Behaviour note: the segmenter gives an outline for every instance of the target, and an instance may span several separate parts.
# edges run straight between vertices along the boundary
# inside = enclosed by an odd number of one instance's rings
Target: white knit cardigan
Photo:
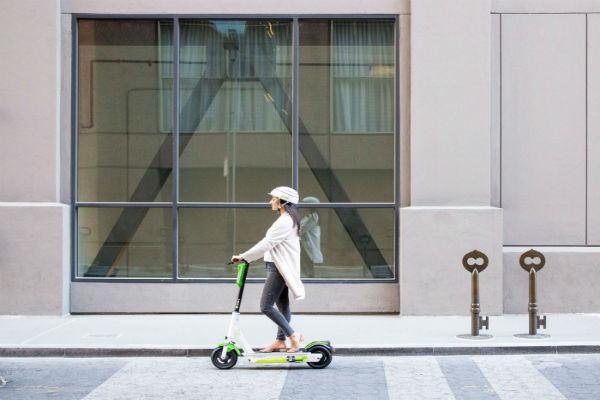
[[[297,230],[290,215],[286,212],[281,215],[272,225],[267,231],[265,237],[250,249],[240,255],[249,262],[262,258],[267,253],[269,253],[279,272],[281,274],[292,294],[294,299],[299,300],[305,298],[305,291],[304,286],[301,280],[300,269],[300,245]]]

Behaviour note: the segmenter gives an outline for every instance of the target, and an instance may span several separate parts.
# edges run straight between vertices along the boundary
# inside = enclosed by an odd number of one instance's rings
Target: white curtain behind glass
[[[172,82],[173,76],[173,42],[172,38],[173,26],[172,22],[164,22],[158,21],[158,34],[159,40],[158,49],[159,71],[159,80],[160,112],[160,128],[162,132],[172,132],[173,128],[172,119],[172,98],[173,94],[172,92],[173,86]]]
[[[182,111],[180,117],[180,132],[280,132],[288,130],[277,111],[287,106],[284,104],[275,104],[275,99],[266,92],[260,79],[284,78],[279,81],[290,97],[289,81],[291,60],[291,23],[270,23],[263,21],[191,21],[181,23],[180,46],[180,106]],[[222,86],[198,125],[197,122],[199,110],[185,108],[186,103],[191,100],[195,103],[203,103],[197,99],[190,99],[192,95],[197,96],[210,95],[210,90],[193,92],[197,85],[202,85],[210,80],[223,81]],[[164,59],[173,57],[163,52],[171,51],[172,32],[164,28],[161,32],[161,55]],[[172,119],[171,100],[164,98],[163,118],[166,123]],[[169,68],[164,68],[161,76],[172,76]]]
[[[350,133],[392,133],[394,128],[394,79],[395,75],[394,21],[332,21],[332,61],[333,111],[332,126],[333,132]]]

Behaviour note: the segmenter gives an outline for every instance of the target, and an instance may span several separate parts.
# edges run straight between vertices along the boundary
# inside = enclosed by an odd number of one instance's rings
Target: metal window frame
[[[180,68],[180,34],[179,17],[173,18],[173,63],[172,67],[173,75],[173,130],[172,134],[173,144],[172,169],[173,183],[172,187],[173,191],[173,201],[172,205],[173,219],[173,239],[172,272],[172,279],[177,280],[179,273],[179,214],[178,210],[179,196],[179,148],[180,126],[179,112],[180,86],[179,72]]]
[[[71,104],[71,232],[71,282],[140,283],[228,283],[235,282],[235,278],[179,278],[179,208],[269,208],[269,203],[236,202],[232,203],[214,202],[180,202],[179,196],[179,94],[180,20],[194,19],[215,20],[253,20],[274,19],[291,20],[293,24],[292,38],[292,183],[294,188],[298,189],[299,175],[299,19],[371,20],[382,19],[393,20],[395,24],[395,103],[394,150],[395,154],[394,167],[394,202],[374,203],[363,202],[355,203],[338,203],[298,204],[299,208],[319,208],[328,209],[341,208],[374,209],[381,208],[394,209],[394,279],[345,279],[303,278],[303,282],[310,284],[360,284],[365,283],[386,284],[399,282],[399,248],[401,193],[400,167],[401,163],[400,140],[400,14],[264,14],[258,15],[226,14],[99,14],[76,13],[72,15]],[[173,202],[80,202],[78,198],[78,158],[79,50],[79,40],[78,21],[87,19],[142,20],[173,20],[173,129],[172,133],[173,147]],[[77,276],[78,262],[78,208],[109,208],[112,207],[173,208],[173,228],[172,277],[122,278],[86,278]],[[249,278],[249,283],[264,283],[264,278]]]

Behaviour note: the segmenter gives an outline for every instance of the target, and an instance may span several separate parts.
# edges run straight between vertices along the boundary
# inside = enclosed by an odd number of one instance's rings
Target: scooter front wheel
[[[211,360],[214,366],[220,369],[229,369],[233,367],[236,363],[238,358],[237,354],[235,350],[230,350],[226,352],[225,359],[221,358],[223,349],[223,347],[219,346],[213,350],[211,356]]]

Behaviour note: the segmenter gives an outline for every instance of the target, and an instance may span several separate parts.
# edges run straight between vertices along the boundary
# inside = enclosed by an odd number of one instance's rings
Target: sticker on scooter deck
[[[270,359],[258,359],[254,362],[259,363],[286,363],[305,362],[308,360],[307,356],[295,356],[291,355],[289,356],[281,357]]]
[[[259,363],[293,363],[314,362],[318,362],[321,358],[321,354],[307,353],[295,353],[291,354],[281,353],[264,353],[260,354],[247,355],[247,357],[250,362]]]

